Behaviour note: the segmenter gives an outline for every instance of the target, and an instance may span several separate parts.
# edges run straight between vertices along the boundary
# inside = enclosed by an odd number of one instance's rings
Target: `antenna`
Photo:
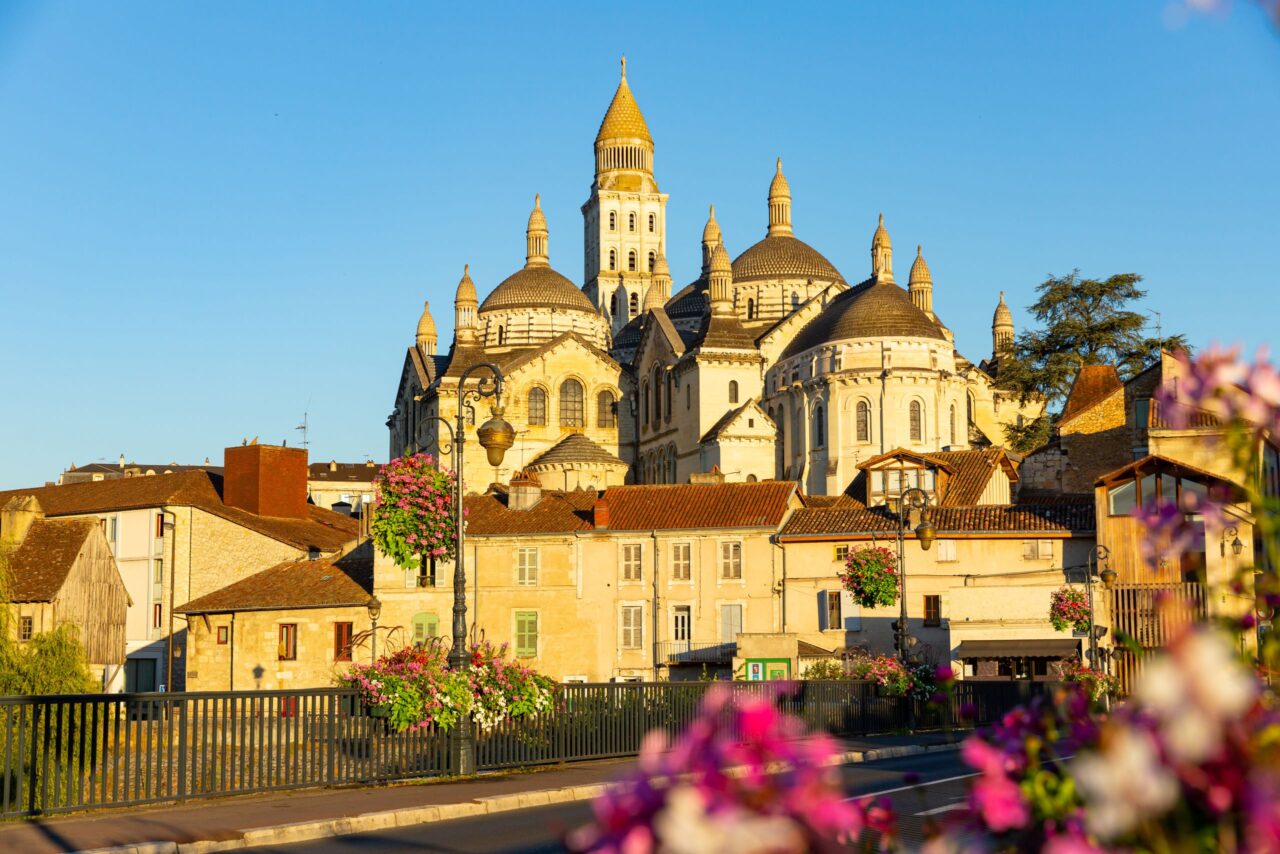
[[[304,410],[304,417],[301,424],[294,429],[302,432],[302,440],[301,444],[304,449],[309,446],[308,435],[309,424],[308,419],[308,413]]]

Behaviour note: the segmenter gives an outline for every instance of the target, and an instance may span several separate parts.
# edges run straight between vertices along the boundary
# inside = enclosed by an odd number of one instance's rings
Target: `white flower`
[[[791,820],[782,816],[762,816],[742,811],[709,815],[705,809],[705,802],[700,792],[691,786],[683,785],[673,788],[667,798],[666,806],[653,820],[661,854],[781,854],[786,851],[800,853],[808,850],[803,834]]]
[[[1117,727],[1110,730],[1101,751],[1082,755],[1071,763],[1072,773],[1085,804],[1087,828],[1104,840],[1114,838],[1128,831],[1147,816],[1159,814],[1170,808],[1178,800],[1179,788],[1176,777],[1161,764],[1157,746],[1150,733],[1126,727]]]

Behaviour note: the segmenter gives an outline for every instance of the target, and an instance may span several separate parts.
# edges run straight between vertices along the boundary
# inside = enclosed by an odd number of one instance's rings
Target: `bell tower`
[[[621,79],[594,142],[595,174],[589,199],[581,206],[584,219],[584,290],[608,320],[614,333],[633,318],[632,306],[643,306],[659,259],[665,255],[665,208],[668,196],[660,192],[653,174],[654,145],[649,129],[628,84],[624,56]]]

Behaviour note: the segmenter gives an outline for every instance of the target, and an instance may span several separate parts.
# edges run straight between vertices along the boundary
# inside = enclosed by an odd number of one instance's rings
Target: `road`
[[[396,854],[411,852],[435,854],[538,854],[563,851],[560,840],[566,831],[585,823],[590,817],[589,801],[528,809],[410,827],[392,829],[295,844],[244,849],[252,854]],[[954,751],[843,766],[842,783],[850,797],[886,792],[901,819],[902,842],[907,850],[915,850],[920,844],[923,824],[931,818],[939,819],[962,803],[969,771]],[[906,787],[905,775],[912,771],[920,776],[920,785]]]

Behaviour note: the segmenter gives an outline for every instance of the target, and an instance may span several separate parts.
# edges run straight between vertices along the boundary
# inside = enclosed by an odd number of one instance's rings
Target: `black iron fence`
[[[6,817],[326,785],[375,782],[447,774],[450,770],[449,734],[426,728],[397,733],[360,704],[354,691],[336,688],[286,691],[0,697],[0,816]],[[711,683],[564,684],[554,713],[532,719],[510,720],[477,735],[477,767],[486,770],[636,755],[647,732],[659,728],[674,737],[696,715],[699,702]],[[795,682],[776,699],[782,708],[802,718],[810,727],[839,735],[865,735],[993,721],[1010,708],[1051,687],[1045,683],[961,682],[952,700],[940,706],[888,695],[869,682]],[[776,692],[775,683],[729,683],[735,692]],[[974,714],[962,718],[966,705]]]

